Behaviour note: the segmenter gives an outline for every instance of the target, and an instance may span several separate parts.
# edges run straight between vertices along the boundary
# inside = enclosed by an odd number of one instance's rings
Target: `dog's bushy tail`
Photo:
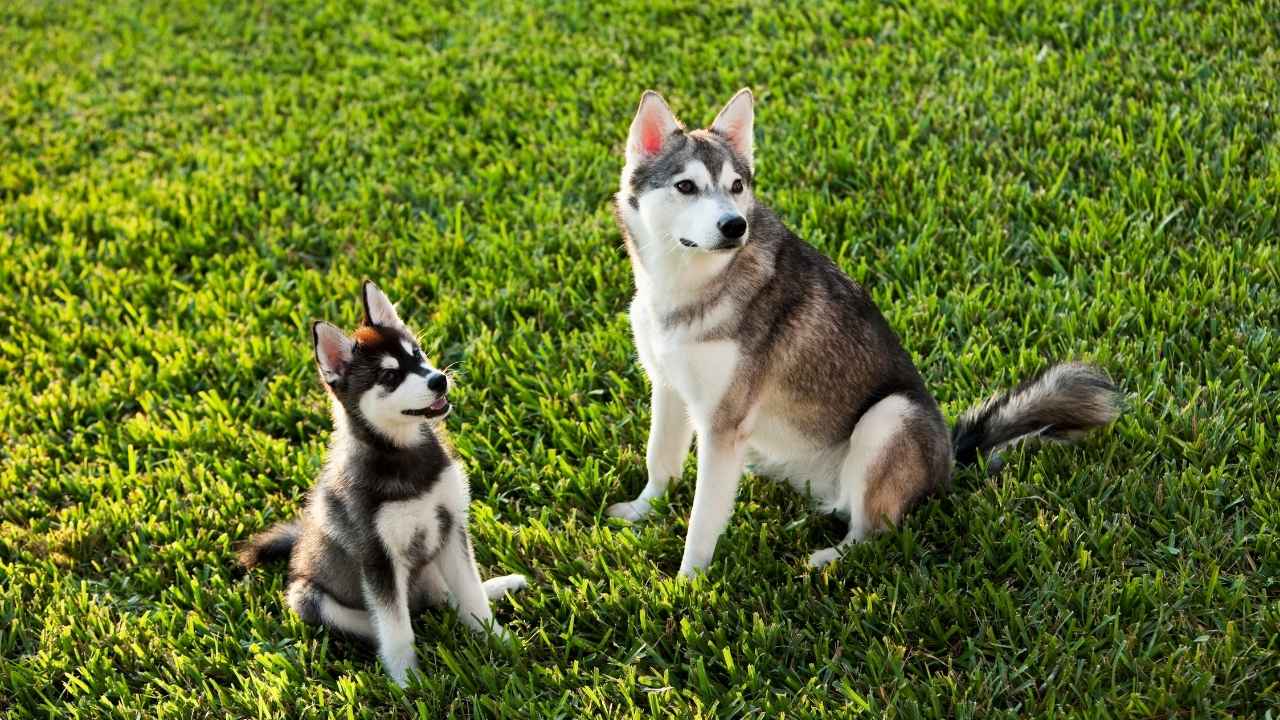
[[[1063,363],[1050,367],[1008,392],[996,395],[963,413],[956,422],[952,435],[953,450],[958,465],[972,465],[995,450],[1025,438],[1036,437],[1062,442],[1078,439],[1090,430],[1111,423],[1120,413],[1118,391],[1107,375],[1096,367],[1079,363]]]
[[[301,531],[300,525],[295,522],[280,523],[252,537],[240,550],[238,558],[241,565],[248,569],[287,558],[297,541]]]

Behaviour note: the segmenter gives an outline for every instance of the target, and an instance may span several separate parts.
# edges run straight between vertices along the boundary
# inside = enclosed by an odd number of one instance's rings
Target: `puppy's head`
[[[424,438],[424,427],[445,417],[452,409],[447,397],[448,379],[427,360],[414,336],[400,319],[388,297],[371,282],[365,282],[362,293],[364,316],[361,325],[351,337],[334,325],[323,321],[314,323],[312,330],[315,355],[321,379],[350,419],[395,446],[417,445]]]
[[[744,87],[725,105],[709,128],[686,131],[657,92],[645,91],[630,129],[617,204],[619,216],[630,227],[644,229],[636,234],[636,241],[656,246],[642,249],[656,253],[732,253],[750,241],[749,219],[753,205],[753,95]]]

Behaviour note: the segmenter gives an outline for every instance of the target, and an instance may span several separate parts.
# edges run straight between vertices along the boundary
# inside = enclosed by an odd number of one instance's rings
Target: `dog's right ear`
[[[371,281],[365,280],[362,286],[362,301],[364,310],[363,323],[367,325],[379,325],[388,327],[405,329],[404,323],[400,319],[391,300]]]
[[[741,88],[720,112],[711,126],[711,130],[725,138],[733,148],[747,163],[748,167],[753,167],[753,142],[754,98],[749,88]]]
[[[341,329],[327,322],[318,321],[313,323],[312,330],[316,359],[321,375],[327,384],[334,385],[344,376],[350,365],[355,344]]]
[[[626,151],[627,163],[632,164],[650,158],[658,154],[671,136],[683,128],[662,97],[656,91],[648,90],[642,96],[639,107],[631,125]]]

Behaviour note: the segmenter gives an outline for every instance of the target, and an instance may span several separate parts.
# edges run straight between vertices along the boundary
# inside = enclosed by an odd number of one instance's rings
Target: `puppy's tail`
[[[284,523],[280,523],[254,536],[241,547],[238,557],[240,564],[247,569],[288,558],[302,531],[298,521]]]
[[[952,435],[953,449],[958,466],[971,465],[1002,447],[1028,437],[1039,437],[1060,442],[1076,441],[1090,430],[1111,423],[1120,413],[1118,391],[1106,374],[1098,368],[1080,363],[1064,363],[1052,366],[1008,392],[996,395],[963,413],[956,422]]]

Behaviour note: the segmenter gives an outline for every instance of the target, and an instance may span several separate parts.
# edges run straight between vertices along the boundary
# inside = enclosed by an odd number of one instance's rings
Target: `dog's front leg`
[[[679,573],[684,577],[706,569],[712,559],[718,539],[725,529],[732,514],[736,493],[743,467],[746,443],[735,433],[709,433],[699,434],[698,449],[698,471],[694,500],[683,557]]]
[[[476,566],[468,532],[464,527],[457,527],[447,540],[436,561],[450,592],[460,620],[475,631],[489,631],[500,637],[506,637],[506,631],[494,621],[487,594]]]
[[[633,521],[643,519],[652,509],[652,504],[665,494],[671,479],[682,474],[683,466],[693,435],[693,429],[686,405],[676,392],[658,376],[652,374],[653,384],[651,403],[651,424],[647,448],[647,484],[634,501],[616,503],[607,509],[607,515]]]
[[[362,586],[377,642],[378,652],[389,675],[396,684],[402,687],[407,685],[409,673],[416,669],[416,658],[408,602],[408,571],[402,564],[396,561],[381,547],[371,551],[363,569]]]

